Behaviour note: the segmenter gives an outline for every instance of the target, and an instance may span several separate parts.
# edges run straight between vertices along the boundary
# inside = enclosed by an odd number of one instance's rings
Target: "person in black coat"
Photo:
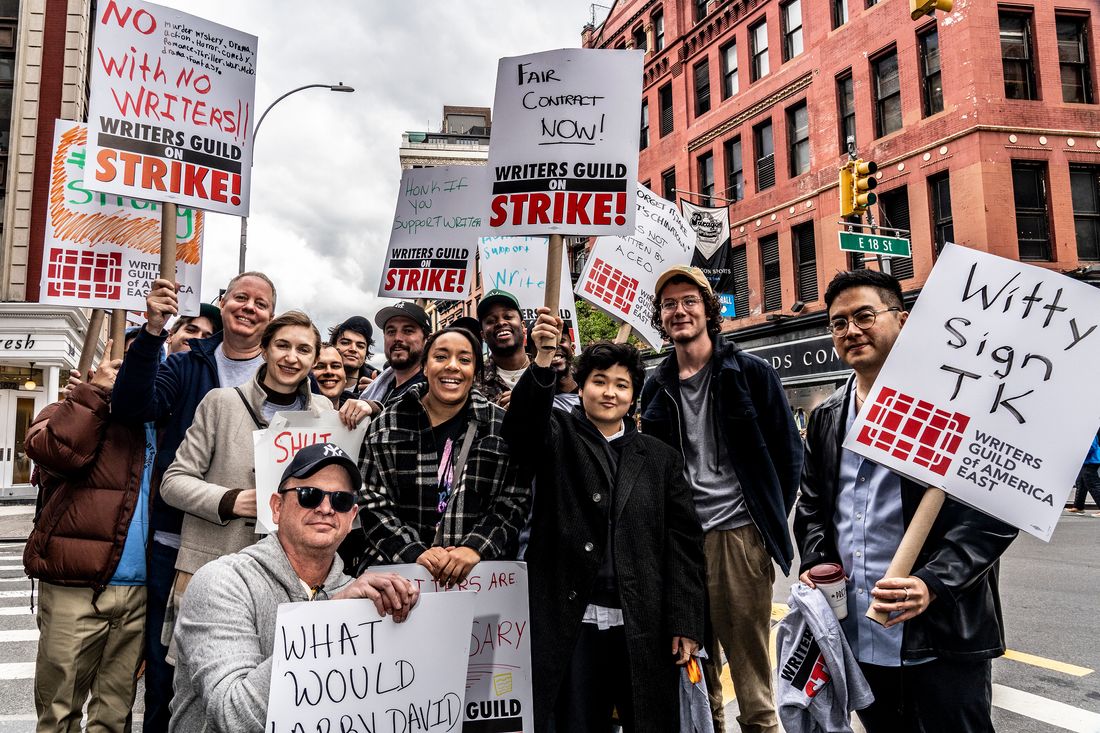
[[[686,664],[702,639],[704,606],[702,532],[684,476],[682,456],[657,439],[640,433],[627,415],[645,375],[636,349],[626,344],[597,343],[586,348],[577,361],[582,404],[569,413],[552,409],[557,377],[550,366],[562,329],[561,320],[542,307],[532,334],[539,348],[536,359],[514,388],[502,432],[516,459],[536,476],[531,538],[526,557],[529,566],[535,731],[610,731],[612,705],[625,731],[666,731],[678,729],[678,665]]]

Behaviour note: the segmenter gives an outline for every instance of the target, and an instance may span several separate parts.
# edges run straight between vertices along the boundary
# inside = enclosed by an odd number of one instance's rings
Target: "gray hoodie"
[[[776,692],[780,718],[786,733],[851,733],[851,711],[868,707],[873,701],[873,696],[841,629],[839,623],[823,593],[797,582],[792,587],[788,604],[792,609],[778,626],[776,639],[778,663]]]
[[[237,553],[224,556],[203,566],[193,577],[184,596],[173,639],[179,651],[174,680],[175,693],[171,703],[170,731],[182,733],[217,731],[225,733],[263,733],[266,717],[278,604],[311,600],[309,593],[290,564],[275,534],[270,535]],[[335,555],[332,567],[315,600],[327,599],[353,581],[343,573],[343,562]]]

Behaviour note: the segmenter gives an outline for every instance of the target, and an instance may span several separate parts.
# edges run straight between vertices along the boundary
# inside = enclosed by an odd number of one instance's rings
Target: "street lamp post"
[[[259,118],[252,133],[253,156],[255,152],[255,140],[261,125],[268,114],[278,103],[294,93],[313,88],[326,88],[334,92],[350,93],[355,91],[354,87],[346,86],[341,82],[335,85],[317,83],[305,85],[291,90],[283,94],[273,101],[264,111]],[[241,217],[239,253],[239,266],[238,273],[245,273],[246,265],[247,231],[248,217]]]

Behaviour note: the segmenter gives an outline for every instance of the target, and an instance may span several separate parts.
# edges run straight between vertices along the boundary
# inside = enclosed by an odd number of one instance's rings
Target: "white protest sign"
[[[256,489],[257,531],[262,533],[278,531],[270,508],[270,497],[276,492],[281,477],[287,465],[302,448],[318,443],[331,442],[343,449],[353,462],[357,462],[369,422],[365,419],[353,430],[349,430],[341,421],[337,412],[327,411],[317,416],[307,411],[276,412],[266,429],[253,431]]]
[[[422,594],[449,593],[471,590],[474,594],[473,620],[468,653],[469,659],[463,712],[464,730],[470,733],[485,731],[530,731],[534,730],[531,674],[530,633],[527,566],[523,562],[485,561],[476,565],[465,582],[450,590],[439,586],[425,568],[416,564],[407,564],[372,567],[373,572],[394,572],[416,583]]]
[[[662,273],[672,266],[689,264],[695,251],[696,235],[673,204],[639,184],[636,195],[636,230],[631,236],[597,237],[576,286],[576,294],[615,319],[628,323],[640,337],[657,350],[662,349],[662,339],[650,320],[654,302],[654,292],[657,280]]]
[[[1054,272],[949,243],[940,255],[917,302],[845,440],[844,447],[923,484],[940,487],[954,497],[1048,542],[1100,421],[1100,395],[1095,386],[1100,343],[1100,291]]]
[[[57,120],[55,130],[39,301],[48,304],[145,312],[145,297],[159,271],[161,213],[159,203],[93,192],[83,186],[87,129],[83,123]],[[181,314],[196,315],[200,307],[203,212],[179,206],[176,211],[177,273]]]
[[[90,126],[85,184],[86,189],[184,205],[239,216],[247,216],[252,149],[257,37],[179,11],[136,0],[109,0],[100,4],[93,28],[88,119]]]
[[[289,603],[281,604],[278,609],[265,733],[291,733],[298,731],[394,733],[455,730],[462,719],[469,637],[474,610],[474,593],[424,594],[403,623],[379,617],[372,601],[363,599]]]
[[[478,236],[485,231],[481,218],[488,185],[488,171],[482,166],[439,166],[403,170],[388,251],[378,292],[380,296],[406,299],[419,298],[462,300],[468,297],[474,276],[475,244]]]
[[[521,316],[526,323],[534,322],[538,308],[544,307],[546,280],[548,239],[544,237],[485,237],[480,240],[481,280],[483,295],[497,288],[515,296],[519,303]],[[559,298],[559,314],[567,331],[563,336],[573,342],[574,353],[579,353],[579,330],[573,293],[567,288],[561,288]],[[568,284],[570,278],[567,259],[562,257],[561,281]]]
[[[629,205],[637,180],[643,50],[563,49],[499,60],[488,164],[492,189],[488,202],[490,228],[499,235],[573,234],[584,235],[630,234],[634,229],[634,209]]]

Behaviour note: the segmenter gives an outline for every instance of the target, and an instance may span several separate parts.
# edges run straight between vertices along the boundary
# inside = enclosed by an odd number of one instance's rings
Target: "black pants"
[[[885,667],[860,663],[861,668],[875,696],[875,701],[870,707],[857,712],[868,733],[994,733],[991,717],[991,660],[966,661],[939,659],[924,664],[899,667]]]
[[[143,730],[147,733],[166,733],[169,726],[169,705],[173,696],[173,683],[174,667],[165,660],[167,649],[160,641],[167,606],[170,598],[175,572],[175,566],[178,550],[153,541],[150,547],[147,571],[146,639],[145,650],[145,708]]]
[[[1100,464],[1084,464],[1081,469],[1075,486],[1076,490],[1073,507],[1081,512],[1084,508],[1086,494],[1091,494],[1094,501],[1100,509]]]
[[[626,733],[634,729],[630,676],[624,628],[620,626],[601,631],[593,624],[582,623],[580,633],[556,703],[553,730],[557,733],[607,733],[612,727],[612,708],[617,709],[620,723]]]

